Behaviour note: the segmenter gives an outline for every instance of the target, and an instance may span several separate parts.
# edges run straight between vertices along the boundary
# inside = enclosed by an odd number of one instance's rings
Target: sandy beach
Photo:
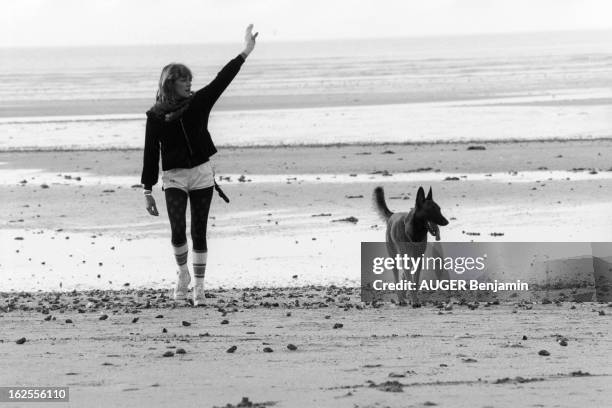
[[[153,102],[160,68],[172,60],[188,63],[194,74],[192,91],[203,87],[236,52],[227,44],[207,44],[0,48],[0,92],[0,287],[0,386],[69,386],[71,402],[54,405],[75,407],[192,406],[236,408],[241,407],[601,407],[610,406],[612,286],[610,247],[612,240],[612,164],[610,31],[568,32],[277,42],[264,40],[219,101],[208,125],[219,151],[212,160],[217,180],[232,201],[227,205],[215,194],[208,224],[207,303],[199,309],[170,299],[177,268],[172,252],[164,195],[159,184],[153,190],[161,216],[148,216],[140,183],[145,112]],[[532,290],[483,297],[420,293],[423,308],[401,307],[392,300],[362,302],[362,243],[384,241],[386,227],[373,208],[372,191],[382,185],[391,211],[410,211],[420,186],[431,190],[449,224],[441,229],[442,243],[524,244],[519,256],[506,252],[511,262],[493,262],[486,279],[528,280]],[[560,258],[537,252],[548,243],[565,243]]]
[[[223,148],[215,158],[216,173],[231,201],[229,205],[215,197],[209,224],[209,268],[206,279],[210,287],[248,287],[256,285],[299,286],[311,284],[359,285],[359,243],[384,240],[384,227],[371,206],[371,192],[376,185],[384,185],[392,211],[411,209],[418,186],[432,186],[436,200],[451,223],[441,231],[444,241],[531,241],[592,242],[612,240],[612,215],[609,192],[612,180],[607,154],[612,144],[609,140],[552,142],[492,143],[481,146],[486,150],[469,150],[471,144],[363,145],[316,147]],[[168,288],[173,279],[173,257],[157,256],[153,262],[150,254],[165,254],[170,244],[164,198],[158,185],[154,192],[162,216],[153,218],[146,213],[139,183],[141,151],[16,152],[0,153],[1,196],[10,198],[1,217],[3,250],[0,260],[0,283],[3,290],[121,289],[125,283],[147,287]],[[253,248],[251,241],[266,238],[269,246]],[[341,221],[353,216],[357,222]]]
[[[59,403],[55,406],[124,407],[138,406],[275,407],[414,407],[443,406],[454,407],[579,406],[604,407],[610,400],[610,318],[612,310],[607,304],[555,302],[550,304],[508,303],[454,304],[450,311],[432,304],[418,310],[391,305],[363,305],[356,289],[332,287],[287,288],[211,291],[206,308],[177,307],[159,290],[100,291],[71,293],[1,294],[0,299],[2,325],[0,352],[6,370],[0,371],[0,383],[20,385],[69,386],[71,403]],[[245,397],[253,404],[240,405]],[[25,337],[23,345],[14,342]]]
[[[209,236],[210,260],[207,276],[209,303],[203,308],[182,307],[167,299],[174,276],[163,197],[157,187],[155,193],[162,214],[158,219],[145,214],[139,183],[141,152],[133,150],[101,151],[13,152],[0,154],[1,195],[8,198],[2,218],[2,251],[0,283],[1,358],[10,369],[1,371],[0,384],[70,386],[70,406],[167,406],[171,405],[238,406],[244,396],[255,406],[311,406],[348,407],[401,406],[508,407],[518,405],[571,407],[586,401],[592,406],[605,406],[610,399],[609,304],[566,302],[567,297],[534,298],[533,302],[503,301],[499,304],[453,304],[448,311],[431,302],[421,309],[401,308],[391,303],[368,305],[359,301],[359,242],[383,240],[384,228],[371,207],[371,189],[380,184],[387,190],[391,209],[410,209],[418,185],[431,186],[450,223],[441,233],[445,241],[610,241],[612,220],[609,191],[612,181],[608,157],[612,141],[489,143],[475,150],[471,144],[359,145],[316,147],[223,148],[214,162],[231,205],[214,200]],[[269,246],[250,249],[252,241],[265,239]],[[333,222],[354,216],[358,222]],[[14,343],[25,336],[25,344]]]

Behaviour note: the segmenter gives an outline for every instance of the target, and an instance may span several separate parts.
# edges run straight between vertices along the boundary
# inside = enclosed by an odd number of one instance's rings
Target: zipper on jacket
[[[191,146],[186,132],[182,121],[182,118],[179,119],[179,120],[182,130],[184,136],[189,152],[190,156],[193,156],[193,151]]]

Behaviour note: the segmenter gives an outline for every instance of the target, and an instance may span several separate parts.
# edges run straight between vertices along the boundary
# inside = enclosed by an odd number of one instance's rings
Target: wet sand
[[[454,304],[449,311],[431,303],[420,309],[398,307],[394,304],[366,305],[358,301],[358,289],[330,287],[287,288],[210,291],[206,307],[197,308],[177,306],[166,298],[163,291],[135,290],[68,293],[0,294],[2,330],[0,356],[8,369],[0,371],[0,383],[6,385],[70,386],[70,403],[56,406],[121,407],[138,406],[238,406],[244,396],[256,406],[295,407],[419,407],[432,406],[479,407],[554,406],[606,406],[612,396],[609,383],[612,374],[610,354],[610,304],[554,302],[550,304],[506,303]],[[25,336],[25,344],[14,343]],[[546,349],[548,356],[538,354]]]
[[[361,92],[343,93],[287,95],[241,95],[237,97],[228,96],[220,100],[215,109],[220,111],[229,110],[260,110],[293,108],[297,109],[321,107],[383,105],[387,104],[431,102],[432,98],[431,92],[409,93],[372,92],[366,93]],[[13,101],[0,101],[0,118],[16,118],[33,116],[42,117],[85,115],[140,114],[150,108],[152,102],[151,98],[145,98],[137,99],[80,100],[50,100],[19,102]],[[434,101],[454,101],[477,100],[488,98],[492,95],[490,91],[479,93],[436,93]],[[609,99],[605,101],[606,105],[610,103]],[[503,99],[504,95],[498,96]]]
[[[370,193],[376,184],[384,185],[392,210],[411,208],[418,184],[432,185],[436,199],[451,223],[441,231],[443,240],[572,241],[611,241],[609,140],[559,142],[487,143],[484,150],[469,150],[470,144],[374,145],[280,148],[224,148],[216,159],[217,176],[232,176],[221,184],[232,200],[230,206],[215,198],[209,232],[208,304],[202,308],[177,306],[166,297],[176,270],[168,250],[169,230],[158,185],[154,193],[163,216],[156,218],[146,215],[139,183],[141,151],[0,152],[1,197],[9,197],[0,218],[3,251],[0,258],[0,357],[8,369],[0,371],[1,385],[70,386],[71,406],[238,406],[243,396],[259,406],[295,407],[300,406],[342,407],[407,406],[499,407],[530,406],[605,406],[610,399],[610,309],[607,304],[563,302],[563,297],[551,297],[552,303],[455,304],[447,311],[429,303],[422,309],[400,308],[391,303],[367,306],[358,299],[360,241],[382,241],[385,230],[371,207]],[[268,244],[250,252],[253,240],[267,240]],[[278,178],[270,183],[257,180],[265,175]],[[333,222],[353,216],[358,222]],[[543,177],[522,179],[529,172]],[[447,181],[446,174],[459,176]]]
[[[612,207],[609,193],[612,183],[608,154],[612,141],[493,143],[482,145],[486,150],[468,150],[471,144],[373,145],[279,148],[222,148],[215,160],[218,177],[231,177],[220,182],[232,202],[228,205],[215,196],[209,224],[209,266],[206,277],[210,287],[289,286],[311,284],[358,284],[360,242],[384,240],[384,226],[371,207],[371,192],[376,185],[384,185],[390,208],[395,211],[411,209],[418,185],[433,186],[434,197],[451,223],[441,231],[444,241],[612,241]],[[164,199],[158,185],[154,192],[162,216],[153,218],[146,213],[139,183],[141,151],[0,152],[0,196],[9,197],[0,216],[2,246],[8,249],[0,254],[0,287],[9,290],[60,290],[95,288],[120,289],[125,282],[146,287],[168,288],[174,278],[174,262],[172,256],[151,256],[169,252],[169,232]],[[253,239],[265,239],[270,244],[253,251]],[[357,222],[338,222],[353,216]]]

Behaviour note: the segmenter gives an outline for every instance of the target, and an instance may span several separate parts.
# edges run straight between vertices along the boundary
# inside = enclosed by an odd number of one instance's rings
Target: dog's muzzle
[[[436,223],[429,221],[427,223],[427,228],[430,234],[436,238],[436,241],[440,241],[440,232],[439,227]]]

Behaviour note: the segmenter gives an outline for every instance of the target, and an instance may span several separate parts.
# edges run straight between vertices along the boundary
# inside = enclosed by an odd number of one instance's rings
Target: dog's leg
[[[435,275],[437,281],[445,281],[450,282],[450,276],[448,271],[443,266],[440,268],[435,267]],[[444,256],[441,244],[438,242],[434,242],[432,246],[432,257],[444,260]],[[452,292],[450,288],[446,291],[447,299],[449,302],[452,297]]]
[[[406,296],[406,292],[404,291],[396,291],[397,293],[399,306],[407,306]],[[399,270],[395,267],[393,269],[394,278],[395,282],[396,283],[400,282],[401,277],[403,279],[403,273],[401,274],[402,276],[400,276]]]
[[[418,300],[418,292],[420,283],[420,279],[421,265],[419,265],[416,270],[416,271],[412,276],[412,282],[414,282],[414,289],[411,293],[412,305],[413,308],[417,308],[421,307],[421,303]]]
[[[412,275],[412,281],[415,289],[411,293],[412,307],[415,308],[421,307],[421,304],[418,300],[418,293],[420,286],[420,275],[423,265],[422,263],[419,263],[416,268],[416,269]],[[419,256],[424,254],[426,249],[426,241],[424,242],[416,243],[411,246],[412,250],[415,255]]]
[[[399,248],[394,242],[391,232],[390,226],[388,226],[386,233],[386,244],[388,256],[392,258],[395,258],[397,254],[401,253]],[[397,291],[398,303],[401,306],[407,306],[406,295],[405,291]],[[394,279],[395,283],[398,283],[400,280],[400,274],[398,269],[395,266],[393,269]]]
[[[398,303],[399,306],[407,306],[406,295],[406,290],[396,290],[397,293]],[[396,284],[400,282],[400,280],[405,279],[405,272],[402,270],[401,274],[400,272],[395,265],[393,268],[394,280]],[[390,257],[394,258],[400,253],[398,248],[392,244],[388,246],[389,248]]]

